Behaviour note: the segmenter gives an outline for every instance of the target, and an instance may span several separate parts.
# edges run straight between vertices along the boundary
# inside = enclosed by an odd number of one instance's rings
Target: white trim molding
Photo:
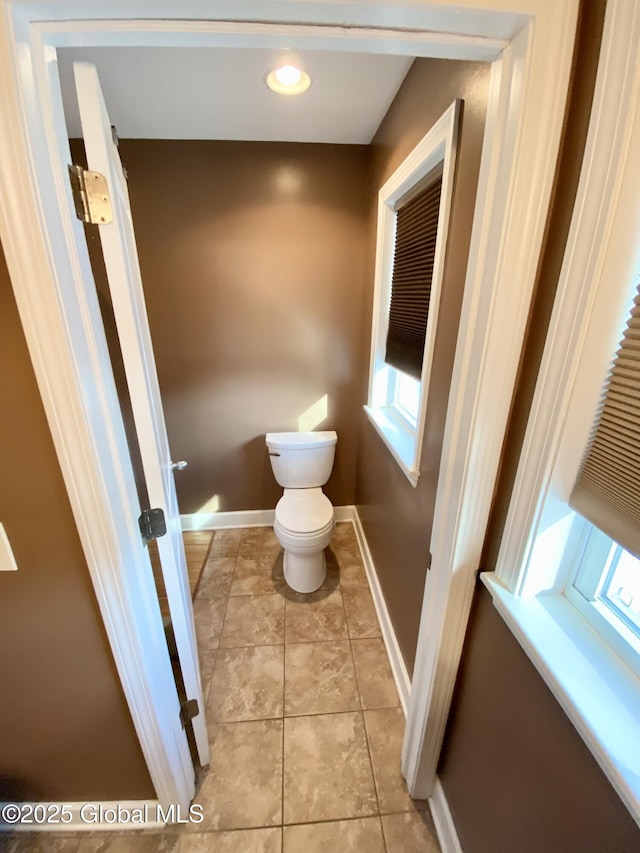
[[[640,221],[640,44],[640,5],[619,0],[609,0],[585,153],[564,260],[495,573],[481,576],[498,610],[557,699],[636,821],[640,824],[640,760],[632,745],[640,742],[640,682],[589,623],[564,595],[567,560],[562,559],[569,545],[574,515],[568,504],[609,364],[625,321],[637,280]]]
[[[218,512],[199,512],[181,515],[182,531],[212,530],[230,528],[273,526],[275,517],[275,509],[267,510],[253,510]],[[336,522],[350,521],[354,520],[355,506],[350,505],[334,507],[334,517]]]
[[[562,440],[573,448],[568,464],[556,474],[559,497],[568,500],[592,423],[596,404],[628,307],[614,295],[627,286],[628,266],[639,261],[635,249],[640,226],[640,165],[637,155],[640,133],[638,128],[640,107],[637,58],[640,50],[640,6],[620,0],[609,0],[587,142],[575,206],[554,306],[496,569],[500,582],[515,595],[524,590],[527,564]],[[578,372],[581,367],[591,385],[569,428],[566,424]],[[613,265],[606,278],[602,279],[605,261]]]
[[[382,633],[383,639],[405,717],[407,714],[411,683],[386,604],[372,557],[357,508],[354,507],[353,523],[364,563],[368,581]]]
[[[499,62],[493,64],[486,126],[468,266],[446,422],[431,540],[432,567],[425,586],[402,764],[409,791],[417,799],[431,796],[459,663],[496,480],[541,249],[564,118],[578,11],[577,4],[564,3],[535,9],[535,18],[514,37]],[[486,220],[500,222],[500,228],[485,227]]]
[[[436,778],[432,795],[429,800],[430,809],[442,853],[463,853],[458,837],[456,828],[449,807],[443,787],[439,778]]]
[[[30,44],[31,31],[27,21],[12,22],[12,9],[3,1],[0,19],[0,144],[0,228],[2,242],[30,355],[111,650],[156,794],[161,803],[188,806],[195,790],[195,775],[186,738],[180,722],[180,709],[149,558],[136,523],[140,508],[96,294],[85,291],[80,270],[91,276],[87,252],[70,259],[65,247],[85,243],[81,224],[72,216],[69,185],[51,170],[46,187],[39,184],[32,154],[40,166],[58,156],[58,143],[68,146],[68,141],[53,139],[38,102],[38,85],[48,92],[49,72],[41,43]],[[25,110],[38,113],[39,130],[29,137],[25,125]]]
[[[369,374],[368,403],[364,408],[370,421],[414,488],[418,483],[426,417],[426,411],[437,328],[457,155],[461,102],[458,98],[451,104],[383,185],[378,194],[378,216],[375,255],[374,294]],[[403,418],[400,424],[393,415],[390,389],[395,387],[397,369],[384,361],[389,324],[396,235],[396,216],[407,196],[432,172],[442,164],[442,181],[427,325],[425,335],[418,407],[415,426],[411,425]]]

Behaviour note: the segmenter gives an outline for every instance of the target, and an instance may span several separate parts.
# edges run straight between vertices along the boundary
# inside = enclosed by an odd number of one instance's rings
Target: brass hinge
[[[143,540],[145,544],[166,534],[167,530],[164,512],[161,508],[144,510],[139,517],[138,521]]]
[[[72,164],[68,167],[72,192],[77,216],[81,221],[91,224],[107,224],[111,222],[113,217],[108,185],[106,178],[101,173],[85,170],[80,166]]]
[[[183,730],[186,726],[191,720],[200,714],[197,699],[190,699],[181,704],[180,713],[180,718]]]

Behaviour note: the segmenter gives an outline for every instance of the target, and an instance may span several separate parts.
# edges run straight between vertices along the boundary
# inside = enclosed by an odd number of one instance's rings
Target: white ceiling
[[[110,116],[121,138],[198,139],[222,139],[366,144],[370,142],[413,61],[412,57],[339,52],[286,52],[274,49],[212,48],[95,47],[59,49],[59,63],[68,132],[71,137],[82,136],[73,84],[72,61],[77,60],[91,61],[97,66]],[[277,95],[267,88],[264,79],[270,69],[288,61],[302,66],[312,77],[312,86],[306,93],[296,96]]]

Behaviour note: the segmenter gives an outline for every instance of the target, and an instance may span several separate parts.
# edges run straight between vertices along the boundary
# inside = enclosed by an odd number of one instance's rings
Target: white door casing
[[[126,626],[136,611],[119,603],[102,584],[102,567],[95,545],[105,543],[104,526],[116,539],[111,548],[121,554],[124,533],[117,522],[124,499],[114,505],[100,487],[127,476],[127,462],[113,452],[101,458],[95,444],[106,428],[97,421],[89,400],[96,386],[103,392],[101,416],[117,420],[112,382],[102,371],[100,334],[81,282],[90,271],[78,224],[74,222],[66,179],[68,151],[56,65],[56,45],[235,45],[315,47],[495,61],[469,264],[447,420],[433,568],[427,584],[407,726],[404,769],[412,795],[424,797],[431,793],[485,530],[532,293],[561,136],[579,3],[573,0],[557,4],[542,0],[442,0],[438,3],[338,3],[315,0],[212,2],[186,0],[181,4],[132,0],[126,4],[96,0],[91,7],[95,20],[86,20],[86,3],[0,0],[0,179],[0,230],[28,345],[97,594],[132,714],[156,787],[181,789],[180,773],[161,725],[167,710],[152,703],[145,717],[139,700],[149,698],[151,656],[145,640],[153,635],[153,625],[137,617],[139,648],[132,650]],[[123,568],[114,561],[110,569],[126,587]],[[82,359],[85,352],[93,354],[88,376]],[[111,626],[110,615],[121,610],[122,622]],[[78,446],[85,455],[81,465],[76,457]],[[120,434],[116,421],[105,424]],[[435,616],[428,632],[426,615]]]
[[[199,711],[192,721],[200,764],[209,764],[209,749],[190,589],[174,477],[146,308],[127,186],[95,66],[89,63],[73,63],[88,168],[106,176],[110,193],[113,221],[98,228],[127,380],[150,506],[164,510],[167,533],[156,540],[181,670],[187,698],[197,700]]]

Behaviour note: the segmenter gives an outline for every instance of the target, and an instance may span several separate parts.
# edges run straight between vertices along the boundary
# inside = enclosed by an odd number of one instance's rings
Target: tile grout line
[[[344,597],[339,578],[336,589],[340,592],[341,604],[348,636],[341,638],[332,637],[320,640],[300,640],[287,643],[286,632],[289,600],[284,594],[284,616],[283,643],[260,643],[259,646],[269,647],[282,646],[282,663],[283,671],[282,694],[282,714],[278,717],[256,717],[245,720],[234,720],[229,723],[282,719],[281,800],[281,821],[279,825],[270,824],[263,828],[274,828],[279,826],[282,844],[284,844],[284,825],[306,825],[318,823],[332,823],[337,820],[350,821],[366,818],[377,818],[385,849],[387,848],[383,827],[378,790],[371,753],[371,747],[364,717],[364,703],[353,650],[354,639],[372,639],[367,637],[361,638],[353,638],[349,630],[349,622],[344,604]],[[377,813],[371,815],[304,821],[286,824],[284,820],[285,745],[284,741],[286,714],[285,702],[286,698],[287,670],[286,663],[287,647],[299,645],[318,645],[334,643],[348,639],[351,661],[358,695],[359,709],[355,712],[360,714],[363,724],[367,749],[377,806]],[[275,593],[250,593],[238,596],[230,595],[236,575],[241,546],[240,540],[227,593],[220,635],[221,637],[228,615],[228,609],[231,598],[255,598],[261,595],[271,595]],[[259,647],[255,644],[225,647],[219,645],[215,651],[216,657],[216,669],[220,651],[229,651]],[[295,714],[290,718],[324,716],[351,713],[350,711],[340,711],[328,712],[319,711],[315,713]],[[327,589],[327,596],[335,590]],[[357,545],[357,554],[363,559]],[[213,833],[223,830],[208,830]],[[245,827],[234,831],[250,828]]]
[[[219,654],[221,650],[224,650],[220,645],[228,608],[230,596],[227,592],[225,605],[220,628],[220,633],[218,639],[218,644],[215,653],[214,665],[210,682],[205,708],[209,706],[209,697],[218,665]],[[229,591],[233,581],[233,577],[235,573],[235,567],[237,559],[237,553],[234,562],[234,567],[232,572],[229,587]],[[210,546],[212,549],[215,538],[215,532]],[[215,721],[217,726],[217,721]]]
[[[286,644],[287,610],[287,600],[285,594],[285,599],[283,625],[283,674],[282,697],[282,752],[281,773],[282,777],[281,782],[281,851],[284,851],[284,821],[285,799],[285,710],[286,688]]]
[[[377,815],[380,820],[380,803],[371,752],[362,703],[362,698],[355,668],[355,661],[353,657],[352,641],[346,609],[344,606],[344,598],[341,594],[341,599],[345,617],[345,622],[347,626],[347,630],[356,680],[358,687],[358,693],[361,706],[360,715],[361,715],[363,727],[365,735],[365,739],[371,772],[371,776],[373,781],[377,807]]]
[[[380,800],[377,781],[373,763],[372,753],[370,744],[369,735],[367,729],[364,708],[361,711],[365,738],[372,776],[378,809],[378,818],[386,851],[386,843],[382,826]],[[362,697],[358,681],[358,688],[361,704],[362,706]],[[363,558],[358,544],[358,551],[362,560]],[[357,672],[354,658],[354,669],[357,678]],[[355,533],[355,525],[351,522],[352,525]],[[345,619],[347,618],[346,609],[345,607]],[[353,658],[353,649],[351,645],[352,656]],[[350,635],[350,645],[352,640]],[[377,614],[376,619],[377,622]]]

